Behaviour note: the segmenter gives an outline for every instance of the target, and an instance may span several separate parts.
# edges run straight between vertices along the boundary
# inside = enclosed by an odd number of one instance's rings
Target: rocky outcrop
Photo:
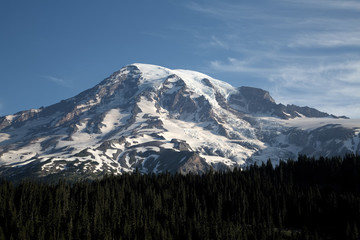
[[[191,157],[188,158],[180,168],[178,171],[182,174],[186,174],[190,173],[197,174],[202,174],[207,172],[212,168],[206,163],[205,159],[201,158],[198,154],[194,153]]]

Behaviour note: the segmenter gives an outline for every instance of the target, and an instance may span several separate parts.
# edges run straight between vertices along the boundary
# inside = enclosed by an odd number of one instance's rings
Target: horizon
[[[51,3],[44,1],[34,2],[20,1],[16,2],[6,1],[0,11],[0,28],[2,32],[0,39],[1,65],[0,116],[12,114],[20,111],[48,106],[71,97],[94,86],[116,71],[127,65],[137,62],[157,65],[172,69],[186,69],[200,72],[230,84],[235,87],[246,86],[267,90],[277,103],[306,106],[338,116],[344,115],[353,119],[360,119],[360,97],[357,93],[360,89],[360,27],[356,24],[360,19],[360,1],[305,1],[300,3],[292,0],[276,0],[272,2],[240,3],[233,1],[192,1],[178,2],[171,0],[162,0],[156,2],[142,1],[138,3],[109,1],[102,3],[93,1],[61,2]]]

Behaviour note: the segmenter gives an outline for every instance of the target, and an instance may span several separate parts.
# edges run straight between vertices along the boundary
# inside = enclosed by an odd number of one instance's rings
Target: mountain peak
[[[143,64],[136,63],[128,66],[136,66],[141,72],[144,79],[151,79],[152,81],[156,81],[163,82],[168,76],[174,75],[178,77],[184,81],[187,86],[196,92],[202,95],[202,94],[209,95],[209,89],[216,87],[218,91],[223,91],[224,94],[228,94],[237,90],[229,84],[225,82],[215,79],[203,73],[191,70],[177,69],[172,70],[167,68],[155,65],[147,64]],[[210,86],[203,81],[210,82],[213,87],[208,87]]]
[[[120,174],[138,169],[142,172],[203,172],[211,167],[217,169],[231,169],[236,166],[242,167],[255,162],[267,161],[270,157],[275,161],[296,157],[298,153],[331,155],[339,153],[358,152],[360,148],[358,137],[360,127],[336,118],[312,108],[277,104],[267,91],[258,88],[244,87],[236,88],[227,83],[195,71],[179,69],[174,70],[155,65],[136,63],[122,68],[95,86],[73,97],[42,109],[25,111],[0,118],[0,173],[4,176],[42,176],[46,177],[79,176],[89,178],[108,173]],[[306,127],[316,117],[322,117],[315,129]],[[347,142],[343,144],[338,143],[337,137]]]

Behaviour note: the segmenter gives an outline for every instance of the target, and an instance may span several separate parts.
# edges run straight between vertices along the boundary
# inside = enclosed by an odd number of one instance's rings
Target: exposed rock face
[[[53,178],[95,178],[107,173],[119,174],[137,169],[141,172],[204,173],[210,169],[221,170],[245,166],[252,163],[266,161],[270,158],[276,163],[280,158],[296,157],[298,153],[327,156],[343,154],[351,152],[359,153],[360,145],[360,123],[345,119],[340,119],[312,108],[277,104],[267,91],[261,89],[246,87],[235,88],[226,83],[197,72],[185,70],[172,70],[158,66],[141,64],[135,64],[124,67],[94,87],[83,92],[74,97],[44,108],[21,112],[0,118],[0,176],[14,178],[34,177]]]
[[[186,161],[180,168],[178,171],[183,174],[193,173],[200,174],[206,173],[206,172],[210,170],[210,166],[206,163],[205,159],[201,158],[198,154],[194,153],[191,157],[189,157]]]
[[[169,142],[174,143],[174,148],[179,150],[180,151],[191,151],[191,147],[184,140],[173,139]]]
[[[23,111],[16,113],[17,114],[1,117],[0,118],[0,130],[9,126],[12,125],[20,126],[22,123],[31,118],[39,114],[38,113],[43,109],[30,109],[32,110]]]

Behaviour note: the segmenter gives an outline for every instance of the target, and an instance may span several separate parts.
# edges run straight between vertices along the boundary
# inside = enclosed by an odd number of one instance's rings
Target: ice
[[[286,120],[275,120],[277,121],[285,126],[290,127],[295,127],[304,130],[311,130],[330,124],[336,124],[341,126],[345,128],[354,129],[360,129],[360,119],[346,119],[324,118],[309,118],[303,117],[305,118],[298,118]]]

